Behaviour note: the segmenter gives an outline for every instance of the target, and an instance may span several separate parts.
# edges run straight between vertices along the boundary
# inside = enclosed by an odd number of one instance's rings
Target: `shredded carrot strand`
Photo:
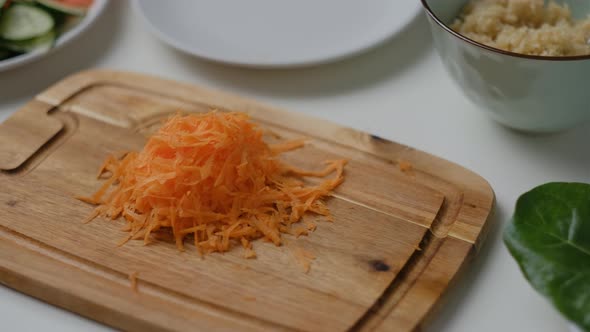
[[[137,278],[139,274],[137,271],[132,271],[134,272],[129,273],[128,277],[130,282],[130,285],[133,291],[137,292],[138,291]]]
[[[179,250],[184,250],[184,241],[187,236],[194,237],[194,243],[200,253],[227,252],[233,245],[241,243],[245,251],[244,257],[253,259],[256,255],[251,246],[251,241],[262,238],[279,246],[283,243],[281,234],[306,235],[315,229],[315,223],[306,223],[306,227],[292,229],[291,225],[300,222],[305,213],[310,212],[325,216],[329,221],[333,218],[322,199],[331,195],[332,191],[342,183],[345,160],[326,161],[325,169],[318,171],[303,170],[280,161],[278,157],[281,153],[301,148],[306,144],[304,139],[283,142],[270,145],[263,140],[263,130],[251,122],[244,113],[223,113],[214,111],[203,114],[171,117],[147,142],[142,151],[126,153],[121,159],[110,155],[99,169],[98,178],[107,178],[98,191],[89,197],[77,197],[84,202],[97,206],[85,221],[90,221],[100,216],[112,219],[122,218],[128,223],[124,230],[130,233],[119,245],[124,244],[132,239],[141,239],[147,244],[169,231]],[[306,186],[300,177],[323,178],[332,174],[331,178],[323,180],[315,186]]]
[[[313,253],[302,248],[300,247],[294,246],[290,249],[296,261],[301,267],[305,273],[309,272],[311,268],[311,263],[316,257]]]

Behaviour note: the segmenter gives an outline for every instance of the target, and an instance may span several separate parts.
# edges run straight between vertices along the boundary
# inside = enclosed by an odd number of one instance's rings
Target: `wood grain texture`
[[[63,129],[63,124],[58,120],[46,114],[51,108],[49,105],[33,100],[16,113],[5,122],[0,125],[0,153],[0,170],[11,171],[18,168],[44,145]]]
[[[0,156],[8,156],[0,166],[0,281],[9,286],[83,315],[125,330],[209,331],[214,330],[281,330],[334,331],[354,330],[411,331],[417,329],[432,310],[461,268],[476,252],[485,235],[495,196],[486,181],[461,167],[411,148],[326,122],[274,109],[245,99],[184,84],[131,73],[92,70],[67,78],[39,95],[0,127]],[[331,223],[318,221],[318,229],[308,237],[287,239],[287,244],[281,247],[260,241],[254,244],[259,258],[245,261],[240,248],[225,254],[213,254],[200,259],[193,248],[181,253],[170,242],[162,241],[146,246],[136,241],[116,249],[116,243],[123,237],[122,222],[101,220],[85,225],[80,222],[92,209],[72,197],[92,192],[100,185],[95,178],[95,171],[108,153],[141,149],[147,136],[168,116],[176,112],[203,112],[212,109],[246,111],[264,128],[285,138],[310,137],[310,146],[285,156],[289,162],[302,167],[317,167],[323,159],[347,158],[346,181],[328,202],[337,222]],[[309,274],[303,273],[292,257],[293,247],[302,247],[317,255]],[[128,275],[137,272],[138,292],[131,290]],[[400,170],[400,161],[413,165],[410,171]]]

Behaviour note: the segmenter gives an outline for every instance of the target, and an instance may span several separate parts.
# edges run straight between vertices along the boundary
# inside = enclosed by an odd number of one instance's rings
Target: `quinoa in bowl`
[[[546,4],[543,0],[472,0],[465,6],[457,19],[452,23],[451,28],[456,32],[470,39],[488,46],[520,54],[540,56],[573,56],[590,55],[590,17],[583,20],[575,20],[567,4],[560,5],[552,1]]]

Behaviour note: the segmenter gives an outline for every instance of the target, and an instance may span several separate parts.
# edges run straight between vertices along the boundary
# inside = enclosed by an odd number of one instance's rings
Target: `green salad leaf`
[[[547,297],[562,314],[585,331],[590,331],[590,185],[579,183],[550,183],[538,187],[522,195],[517,201],[515,214],[504,234],[504,242],[519,265],[524,275],[536,290]]]

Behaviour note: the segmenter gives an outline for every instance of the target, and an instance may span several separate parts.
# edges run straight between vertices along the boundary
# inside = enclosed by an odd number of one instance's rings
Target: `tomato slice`
[[[64,5],[68,6],[79,7],[90,7],[93,3],[94,0],[54,0],[54,2]]]

